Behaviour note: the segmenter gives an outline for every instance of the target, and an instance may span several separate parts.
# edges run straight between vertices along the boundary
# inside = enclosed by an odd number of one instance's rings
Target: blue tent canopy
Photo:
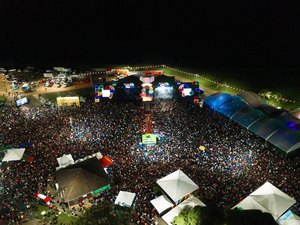
[[[294,117],[290,114],[289,113],[285,113],[279,117],[277,118],[284,123],[286,128],[289,128],[293,130],[300,130],[300,120]]]
[[[250,130],[257,135],[279,148],[287,154],[299,149],[300,151],[300,120],[285,112],[274,107],[264,104],[255,108],[248,103],[240,96],[235,96],[225,93],[217,93],[207,97],[204,101],[204,104],[208,106],[212,109],[228,117],[242,126]]]
[[[204,104],[208,105],[211,109],[215,110],[219,107],[226,102],[231,101],[233,100],[233,96],[229,94],[225,93],[217,93],[212,95],[211,95],[205,98],[204,103]]]
[[[254,133],[258,135],[266,140],[275,132],[281,129],[285,128],[284,123],[276,119],[264,118],[257,121],[250,126],[249,127],[250,130]]]
[[[248,104],[243,101],[239,99],[233,99],[235,100],[225,102],[225,103],[218,107],[217,110],[219,112],[226,116],[231,118],[232,116],[241,110],[249,107]]]
[[[253,123],[260,119],[265,118],[265,114],[260,111],[253,108],[245,108],[234,115],[231,119],[238,123],[242,126],[246,128],[247,128]]]
[[[282,129],[276,132],[270,137],[268,141],[282,150],[287,154],[291,153],[300,148],[300,132],[291,130],[287,128],[283,129]]]

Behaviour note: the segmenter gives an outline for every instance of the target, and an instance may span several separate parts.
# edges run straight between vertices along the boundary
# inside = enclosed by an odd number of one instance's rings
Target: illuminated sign
[[[156,143],[156,135],[154,134],[143,134],[142,137],[142,143],[146,145],[155,145]]]
[[[147,76],[143,77],[140,77],[140,80],[145,83],[152,83],[154,81],[154,77],[152,76]]]
[[[27,97],[23,97],[25,98],[18,99],[16,102],[17,106],[20,106],[25,104],[29,102],[28,101]]]

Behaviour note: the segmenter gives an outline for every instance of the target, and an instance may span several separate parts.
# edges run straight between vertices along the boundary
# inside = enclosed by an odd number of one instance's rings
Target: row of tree
[[[258,210],[243,210],[237,209],[231,210],[227,212],[222,211],[216,208],[208,207],[203,207],[197,206],[189,210],[184,210],[177,216],[173,220],[173,225],[277,225],[277,224],[271,214],[262,212]]]
[[[101,201],[99,204],[95,205],[88,209],[85,213],[81,215],[77,222],[78,225],[130,225],[134,225],[133,220],[133,212],[131,208],[124,207],[118,206],[120,205],[113,204],[107,201]]]

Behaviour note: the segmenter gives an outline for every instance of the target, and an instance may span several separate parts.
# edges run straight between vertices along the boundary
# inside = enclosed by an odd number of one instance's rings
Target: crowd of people
[[[31,210],[39,202],[33,196],[35,192],[45,193],[47,186],[53,175],[58,164],[56,158],[66,154],[71,154],[75,160],[100,151],[104,155],[108,155],[113,159],[113,164],[108,170],[108,175],[111,181],[111,189],[104,192],[90,202],[95,203],[104,197],[113,203],[119,191],[128,191],[136,193],[137,197],[134,208],[134,224],[153,225],[155,212],[149,202],[159,194],[156,184],[157,180],[180,168],[199,186],[198,194],[200,198],[206,205],[229,209],[240,201],[265,182],[269,181],[283,191],[294,197],[298,202],[300,198],[300,163],[299,156],[284,158],[274,153],[272,146],[227,118],[205,107],[201,108],[192,103],[169,100],[164,100],[153,103],[151,115],[154,131],[161,137],[156,146],[150,149],[140,144],[145,122],[143,104],[139,102],[116,102],[96,104],[88,101],[78,108],[59,109],[55,107],[23,108],[16,108],[8,106],[0,109],[0,143],[5,146],[17,147],[21,144],[27,145],[24,160],[5,163],[1,164],[0,181],[4,188],[0,196],[0,219],[6,220],[12,223],[17,223],[26,217],[26,212]],[[199,150],[199,146],[205,146],[205,151]]]

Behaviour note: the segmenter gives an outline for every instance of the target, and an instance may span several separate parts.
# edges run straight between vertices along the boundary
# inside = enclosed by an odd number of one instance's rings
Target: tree
[[[274,219],[270,213],[263,213],[262,211],[258,210],[245,210],[233,209],[235,210],[231,210],[227,213],[227,217],[228,225],[254,225],[252,224],[259,225],[277,225],[277,224]]]
[[[224,214],[219,209],[210,207],[203,207],[197,206],[189,210],[183,210],[178,216],[173,219],[173,224],[176,225],[224,225],[225,223]]]
[[[133,213],[131,208],[123,207],[111,203],[107,201],[103,201],[88,209],[87,210],[84,214],[82,214],[78,220],[77,224],[80,225],[95,225],[99,224],[104,225],[112,225],[110,224],[119,225],[132,225],[133,223]]]
[[[277,225],[271,214],[262,212],[258,210],[241,210],[237,209],[233,210],[229,210],[226,214],[217,208],[197,206],[191,209],[181,211],[179,215],[174,218],[172,224],[175,225],[255,225]]]

